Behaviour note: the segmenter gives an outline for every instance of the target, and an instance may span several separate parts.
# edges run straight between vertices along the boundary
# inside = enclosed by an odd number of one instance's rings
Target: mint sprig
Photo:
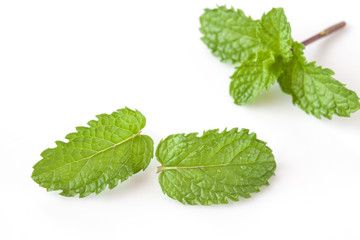
[[[303,54],[304,46],[337,30],[345,25],[343,22],[329,28],[301,43],[293,41],[291,34],[291,28],[282,8],[275,8],[263,15],[259,21],[245,15],[242,10],[228,9],[224,6],[214,9],[205,9],[205,13],[200,18],[201,25],[200,30],[203,34],[202,41],[211,49],[213,54],[223,61],[228,61],[237,64],[236,71],[231,77],[230,94],[234,99],[235,104],[241,105],[248,104],[255,100],[256,96],[268,89],[277,79],[283,91],[293,96],[293,103],[296,104],[306,112],[311,114],[318,118],[325,117],[331,119],[333,114],[346,117],[360,109],[359,98],[354,91],[348,89],[332,77],[334,71],[315,66],[315,62],[308,63]]]

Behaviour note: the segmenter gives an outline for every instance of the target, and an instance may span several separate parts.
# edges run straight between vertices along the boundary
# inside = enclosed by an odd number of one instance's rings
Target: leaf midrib
[[[49,171],[42,172],[38,175],[41,175],[48,172],[54,171],[60,168],[65,167],[69,165],[84,161],[92,158],[99,154],[100,154],[107,151],[108,150],[116,147],[128,141],[133,139],[141,134],[141,131],[137,132],[139,133],[134,134],[118,143],[115,144],[97,152],[92,155],[77,161],[70,162],[66,164],[60,166],[56,168],[48,170]],[[86,163],[81,169],[79,172],[83,171],[82,170],[86,165]],[[37,174],[36,176],[38,176]]]
[[[170,167],[162,166],[158,167],[158,172],[161,172],[167,170],[171,170],[188,169],[199,169],[206,168],[219,167],[223,167],[235,165],[244,165],[257,164],[268,163],[272,163],[275,161],[264,161],[260,162],[253,162],[235,163],[231,163],[212,165],[206,165],[188,166],[168,166]]]

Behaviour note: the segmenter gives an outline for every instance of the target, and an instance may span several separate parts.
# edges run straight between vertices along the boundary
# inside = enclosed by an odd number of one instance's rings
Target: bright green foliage
[[[282,8],[274,8],[269,12],[263,15],[260,20],[254,20],[244,15],[243,11],[222,6],[215,9],[205,9],[205,13],[200,18],[201,26],[200,30],[203,34],[202,40],[212,51],[214,55],[219,57],[223,60],[229,60],[238,64],[235,73],[231,76],[230,93],[236,104],[241,105],[251,103],[264,89],[268,89],[277,78],[283,91],[293,96],[293,102],[298,105],[305,111],[312,114],[319,119],[322,115],[330,119],[333,114],[349,117],[351,113],[355,112],[360,108],[359,97],[331,76],[335,73],[331,70],[316,67],[314,63],[307,63],[302,51],[303,46],[293,41],[291,35],[291,28]]]
[[[241,62],[255,52],[267,50],[282,55],[287,59],[291,57],[291,52],[290,50],[292,41],[291,36],[291,29],[282,8],[275,8],[268,13],[263,15],[262,20],[254,20],[250,17],[246,17],[242,10],[227,9],[224,5],[216,9],[205,9],[205,13],[200,18],[201,26],[200,30],[203,34],[202,40],[212,51],[214,55],[220,57],[222,61]]]
[[[257,37],[257,33],[260,27],[259,23],[246,16],[241,10],[228,9],[224,6],[214,9],[205,9],[205,13],[200,18],[201,26],[200,30],[203,34],[202,40],[212,51],[214,55],[219,57],[224,61],[238,62],[247,57],[252,53],[261,50],[263,46],[260,39]]]
[[[351,113],[357,111],[360,107],[359,98],[356,93],[348,89],[342,84],[333,78],[331,77],[334,73],[332,70],[318,66],[315,66],[315,62],[308,63],[303,55],[303,45],[299,43],[295,43],[293,48],[294,56],[291,62],[287,63],[284,73],[278,79],[280,85],[283,91],[293,96],[293,103],[299,105],[305,112],[313,114],[315,117],[319,118],[322,116],[331,119],[333,114],[349,117]]]
[[[260,22],[262,27],[259,35],[263,44],[276,53],[281,56],[288,61],[292,56],[291,48],[293,41],[291,35],[291,29],[290,25],[287,21],[283,8],[273,8],[271,11],[263,15]]]
[[[170,197],[179,201],[185,204],[197,204],[208,205],[213,204],[228,203],[228,200],[238,201],[240,197],[249,198],[251,193],[258,192],[260,187],[264,185],[268,185],[268,180],[274,173],[276,166],[271,149],[267,147],[265,142],[257,139],[255,133],[249,134],[249,130],[244,129],[239,132],[237,128],[219,133],[218,130],[211,130],[204,132],[202,136],[198,138],[197,133],[171,135],[159,143],[156,152],[156,156],[158,160],[162,165],[159,169],[160,173],[159,178],[159,182],[164,193]]]
[[[56,141],[57,147],[43,151],[42,158],[34,167],[32,179],[40,185],[49,191],[62,190],[61,195],[68,196],[74,196],[78,193],[80,197],[85,197],[92,193],[98,194],[105,189],[107,185],[111,189],[117,186],[119,181],[124,181],[134,174],[141,170],[145,170],[153,156],[153,140],[148,136],[140,134],[146,123],[145,117],[139,112],[126,108],[115,111],[111,114],[102,114],[97,116],[98,120],[93,120],[88,123],[89,127],[76,127],[77,132],[68,134],[66,138],[68,142]]]
[[[230,86],[230,95],[233,97],[236,104],[241,105],[247,104],[251,102],[265,89],[269,89],[269,87],[275,83],[277,76],[271,67],[275,61],[275,57],[268,52],[258,52],[242,62],[240,66],[236,67],[236,71],[231,78],[232,80]]]

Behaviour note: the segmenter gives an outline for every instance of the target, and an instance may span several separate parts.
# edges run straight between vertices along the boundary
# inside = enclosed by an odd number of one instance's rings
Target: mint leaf
[[[148,136],[140,134],[146,123],[145,117],[139,112],[124,108],[116,111],[111,114],[102,114],[97,116],[98,120],[93,120],[88,123],[89,127],[76,127],[77,132],[68,134],[65,138],[69,141],[67,142],[56,141],[57,147],[43,151],[42,158],[33,168],[32,179],[40,185],[49,191],[62,190],[61,195],[68,196],[74,196],[79,193],[79,197],[85,197],[92,193],[98,194],[105,189],[108,184],[110,190],[118,185],[119,181],[124,181],[134,174],[142,170],[146,169],[153,155],[153,140]]]
[[[260,39],[258,37],[257,33],[260,27],[259,23],[246,16],[241,10],[227,9],[224,5],[215,9],[205,9],[205,13],[200,18],[201,27],[200,30],[203,34],[202,40],[212,51],[215,56],[220,57],[222,61],[238,62],[247,57],[252,53],[261,50],[263,46]]]
[[[202,40],[212,51],[215,56],[220,57],[222,61],[241,62],[244,58],[248,58],[250,54],[260,51],[264,51],[268,50],[282,56],[286,59],[290,59],[292,55],[291,50],[292,41],[290,24],[287,21],[283,8],[274,8],[268,13],[263,15],[261,20],[254,20],[250,17],[246,17],[242,10],[228,9],[224,6],[215,9],[205,9],[205,13],[200,18],[201,27],[200,30],[203,34]]]
[[[283,8],[273,8],[271,11],[263,15],[260,22],[262,27],[260,37],[263,44],[276,53],[285,58],[283,59],[289,60],[292,56],[291,48],[293,41],[291,35],[291,29],[290,25],[287,21]]]
[[[283,74],[279,78],[278,80],[281,87],[284,92],[293,96],[293,103],[299,105],[304,111],[313,115],[318,118],[324,117],[331,119],[333,114],[340,116],[349,117],[351,113],[356,112],[360,107],[359,98],[356,93],[346,88],[345,85],[331,77],[335,74],[332,70],[315,65],[315,62],[308,63],[303,55],[303,45],[299,43],[295,43],[293,47],[294,55],[293,59],[286,66]]]
[[[258,52],[257,54],[253,54],[249,59],[243,61],[240,66],[236,67],[236,71],[231,77],[232,80],[230,86],[230,95],[234,98],[234,102],[239,105],[242,105],[250,103],[265,89],[269,89],[270,86],[273,85],[277,78],[276,71],[270,68],[275,62],[275,57],[271,53],[267,52]]]
[[[171,135],[160,142],[156,150],[156,155],[157,159],[162,165],[159,169],[160,173],[159,178],[159,182],[164,193],[170,197],[179,201],[184,204],[197,204],[208,205],[213,204],[228,203],[228,200],[234,201],[238,201],[240,197],[249,198],[251,193],[258,192],[260,187],[264,185],[268,185],[268,180],[274,173],[276,166],[271,149],[266,146],[265,142],[257,139],[255,133],[249,134],[249,130],[244,129],[240,131],[236,128],[229,131],[224,131],[220,133],[216,130],[211,130],[204,132],[202,136],[198,138],[197,133]]]

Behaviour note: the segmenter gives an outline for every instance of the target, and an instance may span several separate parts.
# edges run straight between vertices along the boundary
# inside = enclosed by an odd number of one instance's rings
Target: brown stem
[[[347,24],[343,21],[328,28],[317,34],[306,40],[301,43],[306,46],[315,41],[332,33],[333,32],[338,30],[339,29],[340,29],[346,25]]]

